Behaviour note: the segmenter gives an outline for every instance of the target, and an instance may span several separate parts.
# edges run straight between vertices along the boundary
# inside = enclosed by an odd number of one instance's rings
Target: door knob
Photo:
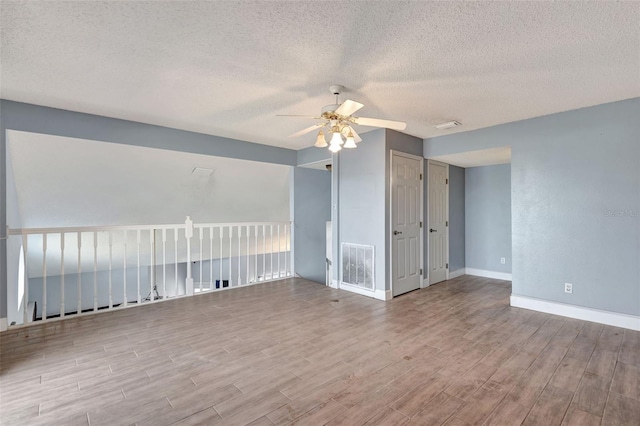
[[[402,234],[402,232],[395,230],[394,230],[393,234],[396,235]]]
[[[431,229],[430,228],[430,233],[437,232],[437,230]]]

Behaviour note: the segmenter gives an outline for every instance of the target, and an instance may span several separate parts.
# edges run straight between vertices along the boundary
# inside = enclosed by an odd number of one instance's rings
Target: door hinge
[[[421,172],[419,175],[419,179],[422,180],[423,179],[423,175]]]
[[[445,181],[445,184],[448,184],[448,177]]]
[[[420,275],[423,275],[423,269],[420,269]]]
[[[448,221],[444,222],[446,223],[446,227],[448,227]]]
[[[446,268],[448,269],[449,268],[449,264],[447,262],[446,264]]]
[[[423,223],[421,220],[419,225],[421,229],[423,225]]]

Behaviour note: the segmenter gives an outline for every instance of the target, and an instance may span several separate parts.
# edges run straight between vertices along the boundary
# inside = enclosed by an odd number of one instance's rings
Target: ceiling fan
[[[396,130],[403,130],[407,127],[405,122],[363,117],[356,117],[352,115],[365,106],[361,103],[348,99],[340,104],[338,103],[339,95],[344,91],[344,87],[340,85],[331,85],[329,89],[332,94],[336,96],[336,103],[322,107],[320,116],[294,115],[277,115],[283,117],[309,118],[320,121],[319,122],[289,136],[295,138],[319,129],[314,146],[321,148],[328,147],[330,151],[337,152],[343,148],[357,148],[356,144],[362,140],[352,126],[357,125],[386,128]],[[331,135],[329,144],[325,138],[325,130]]]

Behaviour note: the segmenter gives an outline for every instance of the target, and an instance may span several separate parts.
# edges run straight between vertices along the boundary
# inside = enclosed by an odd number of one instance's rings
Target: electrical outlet
[[[506,261],[505,257],[501,257],[500,260],[501,264],[505,264],[506,262]]]
[[[573,294],[572,293],[572,284],[570,283],[565,283],[564,285],[564,289],[565,293]]]

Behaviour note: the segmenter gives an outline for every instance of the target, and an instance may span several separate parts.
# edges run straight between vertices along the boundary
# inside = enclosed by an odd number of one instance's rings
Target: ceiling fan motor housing
[[[340,95],[344,90],[344,86],[340,85],[331,85],[329,88],[330,92],[334,95]]]

